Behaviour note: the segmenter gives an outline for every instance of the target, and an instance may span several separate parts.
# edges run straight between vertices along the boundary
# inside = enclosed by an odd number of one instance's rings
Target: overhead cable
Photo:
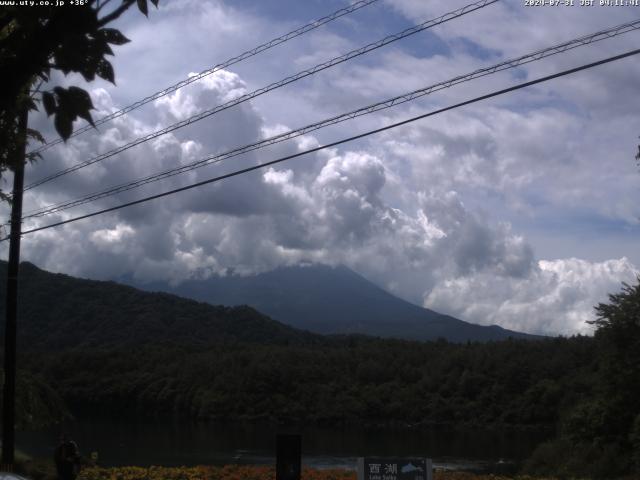
[[[216,72],[254,56],[304,34],[330,22],[358,10],[380,0],[360,0],[327,16],[323,17],[267,42],[196,74],[189,77],[175,84],[148,96],[108,115],[94,121],[96,127],[128,113],[144,105],[176,91],[181,88],[197,81]],[[60,137],[32,151],[31,153],[40,153],[64,141]],[[73,132],[71,138],[93,129],[92,125],[87,125]]]
[[[404,30],[399,33],[387,36],[382,39],[313,67],[299,72],[274,83],[202,112],[164,128],[151,133],[85,161],[57,172],[25,186],[26,191],[77,170],[104,160],[138,145],[186,126],[194,123],[227,109],[294,82],[362,55],[391,43],[459,17],[500,1],[498,0],[480,0],[461,8],[415,26]]]
[[[197,161],[112,187],[83,197],[46,206],[27,212],[22,219],[26,219],[48,215],[137,188],[147,184],[168,178],[206,166],[218,163],[230,158],[291,139],[319,129],[408,102],[446,88],[491,74],[520,66],[582,46],[590,44],[640,29],[640,19],[587,35],[483,68],[398,96],[299,128],[221,153],[210,155]]]
[[[448,111],[524,88],[601,65],[639,54],[640,48],[598,61],[522,83],[443,108],[420,115],[398,122],[337,141],[273,160],[265,163],[242,169],[192,184],[105,209],[42,226],[23,231],[23,235],[40,231],[60,226],[143,203],[177,193],[189,190],[226,179],[270,166],[292,159],[333,147],[379,133]],[[8,235],[0,240],[5,241],[9,239]]]

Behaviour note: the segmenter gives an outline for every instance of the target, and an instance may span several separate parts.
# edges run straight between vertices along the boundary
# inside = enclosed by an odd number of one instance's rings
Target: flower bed
[[[153,466],[148,468],[138,467],[122,467],[112,468],[92,467],[83,469],[77,480],[275,480],[275,468],[264,466],[250,466],[229,465],[222,467],[207,466],[187,467],[161,467]],[[356,480],[356,472],[339,469],[323,470],[304,468],[302,474],[302,480]],[[489,475],[479,475],[463,472],[435,471],[434,480],[513,480],[512,478]],[[518,477],[519,480],[526,480],[528,477]]]

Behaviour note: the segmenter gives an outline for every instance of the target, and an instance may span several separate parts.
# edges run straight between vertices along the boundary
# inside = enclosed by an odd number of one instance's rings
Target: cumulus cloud
[[[96,278],[117,278],[128,273],[141,280],[165,280],[175,284],[195,275],[235,274],[248,275],[302,262],[345,264],[406,300],[470,321],[537,333],[589,333],[594,305],[619,288],[621,281],[633,282],[640,260],[630,241],[622,252],[614,234],[639,232],[638,174],[633,163],[637,125],[628,120],[638,101],[617,98],[639,71],[616,66],[609,74],[598,72],[577,83],[567,81],[455,111],[362,141],[323,151],[280,165],[108,215],[29,235],[23,243],[24,258],[51,270]],[[502,2],[480,15],[449,23],[424,36],[439,48],[416,36],[413,50],[397,45],[224,112],[29,192],[26,211],[187,163],[353,108],[433,83],[621,20],[620,9],[608,9],[605,24],[580,9],[514,9],[514,2]],[[182,77],[183,72],[199,69],[197,52],[206,51],[220,59],[293,27],[234,9],[223,2],[189,2],[179,9],[164,5],[150,21],[156,24],[134,23],[126,32],[134,40],[118,52],[119,90],[105,85],[91,87],[97,118]],[[211,107],[365,42],[352,36],[399,30],[384,19],[372,19],[375,29],[353,17],[349,29],[328,27],[283,47],[278,57],[261,56],[231,71],[223,70],[104,126],[95,134],[78,137],[47,152],[44,161],[29,173],[28,181],[43,177]],[[449,104],[561,66],[560,56],[540,67],[529,67],[444,92],[394,109],[210,166],[26,225],[40,225],[184,185],[283,156]],[[382,10],[420,22],[462,5],[406,0],[388,0]],[[596,253],[581,259],[553,255],[556,234],[586,244],[583,226],[603,238]],[[559,28],[569,11],[584,22]],[[543,231],[545,251],[527,233]],[[159,50],[139,50],[153,38]],[[213,31],[207,44],[196,31]],[[588,54],[609,52],[615,45],[609,44]],[[143,92],[138,73],[150,79]],[[32,124],[49,125],[41,116]],[[157,40],[155,28],[167,33]]]
[[[591,334],[594,328],[586,322],[594,319],[594,305],[608,300],[608,294],[620,291],[622,281],[633,284],[638,274],[637,268],[624,258],[600,262],[590,262],[574,258],[551,261],[540,261],[530,274],[522,278],[491,274],[486,272],[443,281],[424,297],[424,306],[464,318],[475,323],[488,325],[495,324],[514,330],[546,335],[561,334],[570,335],[578,333]]]

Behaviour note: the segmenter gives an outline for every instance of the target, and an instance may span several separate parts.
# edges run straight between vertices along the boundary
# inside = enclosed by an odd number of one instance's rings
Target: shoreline
[[[147,467],[133,466],[113,467],[89,466],[82,468],[78,475],[77,480],[225,480],[275,480],[275,465],[268,466],[227,464],[223,466],[200,465],[191,467],[176,467],[154,466]],[[555,480],[551,477],[539,478],[512,474],[488,473],[477,473],[465,471],[434,468],[433,480]],[[356,471],[339,468],[321,469],[303,466],[301,474],[301,480],[356,480]],[[19,472],[33,480],[56,480],[55,470],[52,462],[35,462],[30,465],[28,461]]]

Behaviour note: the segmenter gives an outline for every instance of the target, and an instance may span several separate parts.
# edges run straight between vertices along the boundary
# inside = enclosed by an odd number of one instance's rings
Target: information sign
[[[433,480],[433,475],[432,460],[425,458],[380,458],[362,457],[358,459],[358,480]]]

